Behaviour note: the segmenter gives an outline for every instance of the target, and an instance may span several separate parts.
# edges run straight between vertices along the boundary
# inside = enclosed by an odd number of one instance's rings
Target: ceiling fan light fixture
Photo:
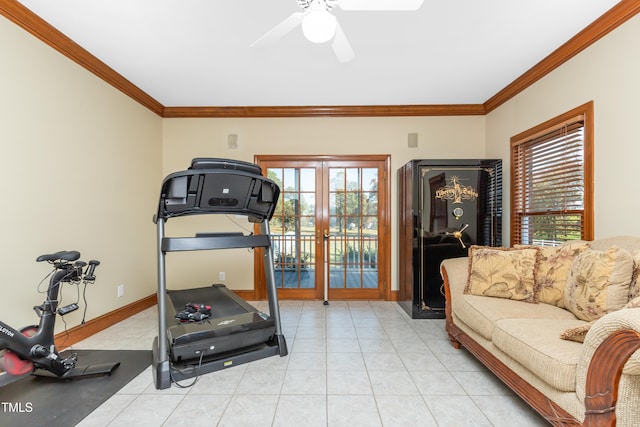
[[[335,34],[337,26],[337,21],[335,16],[323,9],[316,9],[308,12],[302,22],[302,29],[303,33],[308,40],[314,43],[324,43],[332,39]]]

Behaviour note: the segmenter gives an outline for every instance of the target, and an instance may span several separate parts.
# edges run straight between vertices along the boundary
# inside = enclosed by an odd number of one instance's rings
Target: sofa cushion
[[[504,319],[496,322],[492,336],[492,341],[495,346],[518,362],[553,387],[559,390],[570,392],[576,390],[576,371],[582,348],[580,343],[559,339],[559,333],[568,328],[585,322],[576,319],[570,320],[546,319]]]
[[[590,247],[588,242],[578,241],[580,242],[570,242],[557,246],[532,246],[516,245],[517,248],[538,248],[536,267],[536,295],[539,302],[554,305],[564,309],[564,292],[566,284],[573,261],[579,254]]]
[[[471,295],[460,295],[452,300],[452,310],[462,321],[486,339],[490,340],[493,332],[494,325],[498,320],[511,318],[524,319],[542,319],[575,320],[575,316],[569,311],[547,304],[531,304],[519,301]]]
[[[469,276],[465,293],[484,296],[510,299],[534,303],[537,302],[535,291],[535,269],[537,250],[532,248],[513,249],[490,247],[472,246],[469,251]]]
[[[625,236],[617,236],[613,237],[605,238],[589,241],[591,248],[597,250],[605,251],[611,247],[614,246],[627,250],[630,253],[639,248],[640,248],[640,237],[624,235]]]
[[[572,265],[566,285],[564,299],[565,307],[580,319],[587,321],[595,320],[610,312],[618,310],[628,302],[629,296],[629,288],[633,271],[633,260],[629,252],[614,245],[606,251],[602,251],[590,249],[584,251],[577,256]]]

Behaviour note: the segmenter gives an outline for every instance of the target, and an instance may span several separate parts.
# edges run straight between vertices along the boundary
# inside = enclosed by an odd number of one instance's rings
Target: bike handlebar
[[[76,251],[59,251],[54,253],[41,255],[35,260],[38,262],[46,261],[53,264],[56,269],[69,271],[69,274],[60,280],[66,282],[69,282],[79,280],[83,280],[86,282],[91,282],[95,281],[95,268],[101,263],[96,260],[90,260],[88,263],[84,261],[78,260],[80,257],[80,252]],[[88,265],[88,266],[83,275],[83,268]],[[74,260],[75,262],[71,264]]]
[[[100,262],[96,260],[90,260],[89,263],[89,267],[88,267],[86,272],[85,273],[84,279],[88,281],[94,281],[95,279],[94,271],[97,266],[100,265]]]

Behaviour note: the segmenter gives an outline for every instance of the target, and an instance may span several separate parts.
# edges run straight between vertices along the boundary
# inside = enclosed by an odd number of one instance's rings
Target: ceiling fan
[[[333,40],[331,46],[339,62],[347,62],[354,58],[355,54],[347,38],[335,16],[329,12],[336,6],[343,10],[350,11],[410,11],[419,9],[424,0],[296,0],[302,12],[294,13],[250,45],[252,47],[266,47],[276,42],[298,26],[302,26],[303,33],[308,40],[315,43],[323,43]]]

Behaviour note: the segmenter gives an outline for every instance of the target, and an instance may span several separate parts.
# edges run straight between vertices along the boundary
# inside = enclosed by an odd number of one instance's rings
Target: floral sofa
[[[441,265],[446,301],[446,328],[453,346],[467,349],[552,425],[625,426],[640,426],[640,291],[640,237],[617,237],[586,242],[574,242],[556,247],[519,246],[512,248],[471,247],[468,257],[447,259]]]

